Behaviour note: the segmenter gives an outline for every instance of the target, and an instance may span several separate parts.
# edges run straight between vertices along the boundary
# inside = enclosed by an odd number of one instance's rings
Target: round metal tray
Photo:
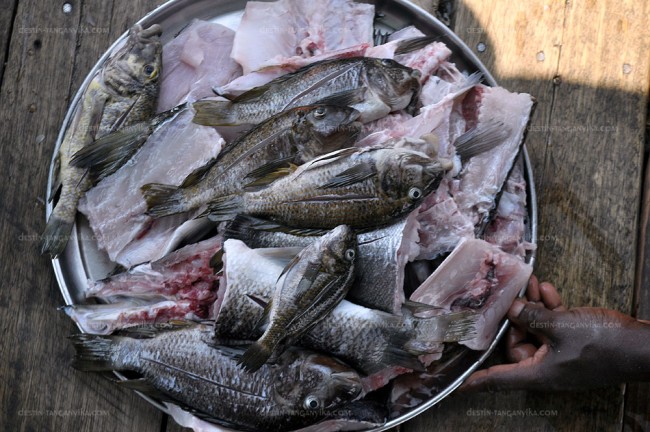
[[[103,278],[113,266],[103,252],[97,250],[97,246],[86,220],[79,216],[66,250],[60,257],[52,260],[54,271],[66,304],[80,304],[86,301],[82,294],[88,278]],[[447,27],[421,8],[404,0],[364,1],[376,5],[376,12],[382,16],[375,28],[384,31],[394,31],[413,24],[426,35],[442,36],[441,40],[452,50],[451,61],[455,63],[459,70],[467,73],[482,72],[485,84],[492,86],[498,85],[491,74],[468,47]],[[145,27],[157,23],[163,27],[162,43],[168,42],[193,19],[200,19],[219,23],[235,30],[240,21],[246,4],[246,0],[171,0],[144,16],[138,23]],[[488,350],[481,352],[470,352],[462,362],[468,366],[448,381],[434,397],[405,413],[372,430],[376,432],[387,430],[416,416],[439,402],[460,386],[467,377],[476,370],[491,353],[508,328],[508,323],[505,318]],[[524,172],[527,185],[527,207],[529,215],[527,226],[527,240],[536,244],[537,234],[537,218],[536,197],[531,167],[525,146],[518,162],[524,164]],[[126,32],[110,47],[98,61],[88,75],[72,101],[61,128],[54,151],[56,155],[84,90],[111,53],[126,40]],[[168,412],[165,406],[146,396],[140,395],[163,411]],[[53,181],[53,165],[52,161],[48,182],[48,191]],[[53,208],[52,202],[48,202],[45,217],[49,218]],[[535,257],[534,253],[527,257],[527,262],[532,265]],[[521,296],[526,288],[522,287]]]

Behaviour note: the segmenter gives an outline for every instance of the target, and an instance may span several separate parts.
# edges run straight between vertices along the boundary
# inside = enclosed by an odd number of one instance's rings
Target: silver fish
[[[260,338],[250,346],[242,357],[241,363],[248,372],[258,370],[273,354],[278,352],[278,346],[282,343],[289,345],[325,317],[344,298],[352,283],[354,276],[354,264],[357,254],[357,237],[349,227],[342,225],[316,240],[297,254],[278,277],[276,288],[259,321],[264,321],[268,318],[268,326]]]
[[[210,219],[214,221],[230,220],[237,214],[242,213],[269,219],[291,227],[331,229],[344,223],[358,230],[386,225],[413,210],[430,193],[435,190],[445,172],[452,167],[451,161],[444,159],[434,159],[413,150],[375,147],[362,149],[345,149],[322,156],[300,167],[293,173],[273,182],[267,188],[253,192],[245,192],[218,200],[210,204],[208,211]]]
[[[179,187],[171,185],[157,184],[148,184],[141,187],[148,206],[148,214],[156,218],[197,209],[214,199],[235,193],[251,182],[258,172],[272,171],[291,164],[300,165],[320,155],[351,146],[359,135],[362,125],[357,120],[360,114],[352,108],[326,105],[293,108],[272,117],[251,130],[224,148],[215,159],[189,176]]]
[[[371,374],[393,365],[419,370],[423,368],[417,357],[421,354],[434,354],[441,351],[443,342],[452,342],[466,339],[473,336],[475,317],[470,313],[442,315],[424,319],[416,317],[409,313],[400,316],[371,309],[344,300],[297,340],[296,344],[329,353],[345,361],[364,373]],[[262,332],[255,325],[263,313],[262,305],[275,294],[275,282],[282,271],[285,262],[292,260],[298,248],[281,248],[251,249],[239,240],[227,240],[224,245],[226,251],[224,273],[227,287],[216,317],[215,330],[216,340],[222,345],[236,345],[245,344],[250,336],[256,337]]]
[[[162,331],[155,327],[143,328],[127,332],[125,336],[99,336],[80,334],[70,337],[77,353],[73,367],[86,371],[132,371],[141,374],[142,378],[124,382],[120,384],[197,411],[208,420],[242,430],[265,431],[289,430],[314,423],[339,406],[362,396],[360,377],[355,371],[331,357],[303,350],[291,349],[284,352],[273,365],[264,365],[259,371],[249,374],[242,374],[236,359],[241,351],[217,349],[211,346],[212,326],[207,324],[171,324],[160,326],[169,330]]]
[[[56,157],[53,184],[48,199],[52,201],[60,189],[59,198],[48,221],[42,237],[42,254],[48,253],[54,257],[62,253],[68,241],[75,219],[78,202],[83,193],[91,187],[93,181],[84,168],[75,167],[70,161],[77,152],[92,145],[94,140],[118,129],[123,128],[151,117],[155,111],[159,89],[159,79],[162,62],[162,48],[159,38],[162,29],[158,24],[145,29],[136,24],[130,31],[125,45],[109,58],[106,63],[90,83],[82,96],[73,121],[69,127]]]
[[[419,79],[420,72],[402,65],[393,60],[362,57],[354,57],[345,59],[328,60],[314,63],[295,72],[279,77],[263,86],[255,88],[229,101],[198,101],[193,104],[196,111],[194,121],[199,124],[211,126],[244,124],[248,123],[256,124],[277,113],[293,107],[336,101],[345,105],[349,105],[361,112],[361,121],[365,123],[382,117],[393,111],[404,109],[416,102],[420,89]]]
[[[406,218],[387,226],[357,234],[359,255],[355,263],[356,277],[347,297],[351,301],[371,308],[395,314],[401,314],[405,296],[403,288],[405,266],[410,257],[404,248],[402,239],[405,234]],[[224,237],[242,240],[247,245],[252,248],[261,248],[304,247],[314,241],[318,232],[310,230],[291,229],[270,221],[244,215],[239,215],[226,226]],[[377,274],[383,274],[378,279]]]

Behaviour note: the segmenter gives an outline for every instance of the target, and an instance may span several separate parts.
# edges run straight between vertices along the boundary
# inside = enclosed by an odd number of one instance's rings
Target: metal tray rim
[[[493,341],[488,348],[468,369],[434,397],[398,417],[387,422],[381,426],[368,431],[379,432],[387,430],[411,419],[437,404],[456,389],[490,356],[509,327],[509,321],[505,319]],[[390,0],[382,5],[393,3],[413,14],[437,31],[444,33],[461,52],[455,55],[461,55],[470,63],[482,72],[485,80],[490,86],[497,86],[496,80],[478,58],[461,39],[441,22],[420,7],[406,0]],[[60,147],[75,110],[84,90],[89,84],[95,73],[115,49],[126,39],[128,32],[125,32],[110,46],[98,60],[81,85],[71,102],[58,135],[48,176],[47,191],[51,190],[53,180],[54,158]],[[530,219],[530,242],[537,244],[537,200],[530,158],[524,143],[521,155],[524,165],[524,172],[527,184],[527,203]],[[143,25],[150,25],[170,11],[180,7],[185,3],[191,3],[191,0],[170,0],[146,14],[137,23]],[[73,305],[73,300],[66,283],[60,258],[53,258],[52,263],[54,272],[66,305]],[[162,404],[148,396],[135,392],[164,413],[169,414],[168,409]],[[46,208],[46,221],[53,210],[53,204],[48,197]],[[534,250],[527,261],[533,267],[536,257]],[[524,294],[526,287],[521,288],[520,297]],[[118,377],[123,378],[121,374],[115,373]]]

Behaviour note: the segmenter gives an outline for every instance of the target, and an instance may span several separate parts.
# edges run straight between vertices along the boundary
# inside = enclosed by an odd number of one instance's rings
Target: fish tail
[[[476,335],[476,322],[479,315],[473,312],[464,311],[461,312],[435,316],[428,318],[414,318],[415,336],[407,345],[414,351],[420,351],[419,347],[435,346],[439,343],[446,342],[456,342],[470,339]],[[422,351],[426,352],[426,348]]]
[[[251,344],[241,357],[239,363],[247,372],[254,372],[260,369],[268,360],[272,356],[273,349],[258,341]]]
[[[112,337],[83,334],[76,334],[69,337],[75,349],[76,353],[72,366],[78,370],[92,372],[110,371],[117,369],[112,359],[115,343]]]
[[[243,198],[239,195],[232,195],[216,199],[208,204],[208,209],[203,213],[208,215],[208,219],[214,222],[221,222],[231,220],[236,217],[236,215],[243,212]]]
[[[141,191],[145,200],[147,205],[147,209],[146,213],[150,216],[157,218],[174,214],[181,213],[187,210],[186,208],[183,189],[176,186],[156,183],[150,183],[142,186]]]
[[[208,100],[194,102],[193,106],[195,113],[193,120],[194,123],[207,126],[225,126],[238,124],[236,112],[232,102],[228,101]]]
[[[52,214],[47,223],[41,238],[41,254],[46,254],[48,253],[54,258],[58,256],[64,251],[70,236],[75,221],[69,221]]]

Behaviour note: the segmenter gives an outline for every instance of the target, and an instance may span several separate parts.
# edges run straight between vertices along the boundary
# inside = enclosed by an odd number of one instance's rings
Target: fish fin
[[[118,170],[122,166],[132,157],[147,139],[149,132],[134,126],[123,130],[119,130],[104,136],[100,138],[93,143],[84,147],[78,152],[74,154],[70,164],[80,168],[87,168],[94,183],[99,181]],[[143,127],[148,128],[148,124],[144,122]]]
[[[184,212],[188,209],[185,207],[183,189],[176,186],[156,183],[151,183],[143,185],[140,189],[147,205],[146,214],[154,218],[158,218]]]
[[[277,78],[268,83],[260,86],[255,87],[237,96],[228,99],[233,102],[253,102],[257,100],[270,89],[273,84],[277,82]],[[288,79],[283,76],[279,77],[281,78]]]
[[[265,310],[270,302],[270,300],[253,294],[246,294],[246,296],[256,304],[262,308]]]
[[[47,222],[46,227],[41,237],[41,254],[50,254],[52,258],[56,258],[64,251],[70,237],[74,225],[74,221],[66,221],[52,214]]]
[[[280,76],[263,85],[255,87],[231,99],[234,102],[251,102],[256,100],[274,87],[304,73],[312,68],[332,60],[322,60],[305,66],[295,71]]]
[[[196,169],[189,174],[180,185],[181,188],[186,188],[197,184],[204,179],[206,175],[210,170],[216,163],[218,159],[216,158],[211,158],[206,164]]]
[[[406,54],[423,48],[432,43],[440,41],[445,35],[437,35],[435,36],[425,36],[406,39],[399,42],[394,54],[399,55]]]
[[[160,333],[187,329],[199,325],[199,323],[186,320],[171,320],[167,322],[154,324],[145,324],[132,327],[128,327],[120,329],[114,334],[124,336],[134,339],[150,339],[155,337]],[[210,325],[210,323],[202,323],[202,325]]]
[[[284,168],[284,169],[288,168],[292,165],[291,162],[295,159],[295,154],[290,156],[276,159],[265,164],[248,173],[244,178],[247,179],[257,179],[265,177],[270,174],[274,173],[278,170]]]
[[[54,158],[52,174],[52,179],[53,179],[51,187],[48,194],[47,201],[52,202],[62,187],[62,182],[60,172],[61,164],[61,160],[59,152],[57,152]]]
[[[419,372],[424,372],[426,369],[422,363],[419,360],[416,355],[410,353],[398,347],[400,342],[391,342],[386,348],[382,354],[381,363],[382,367],[378,370],[393,366],[399,366]]]
[[[363,181],[377,175],[377,169],[373,164],[367,163],[361,163],[341,172],[319,187],[321,189],[349,186]]]
[[[405,300],[402,304],[402,308],[406,310],[409,314],[416,314],[428,311],[439,310],[443,309],[443,308],[415,301],[409,300]]]
[[[476,325],[479,314],[469,311],[459,312],[435,316],[428,318],[414,318],[416,334],[413,341],[446,342],[456,342],[470,339],[476,335]]]
[[[220,222],[227,221],[232,219],[243,210],[243,198],[239,195],[231,195],[216,199],[208,203],[208,208],[201,216],[207,215],[209,220],[215,222]]]
[[[267,361],[271,356],[274,351],[258,341],[250,345],[241,357],[238,362],[247,372],[254,372],[260,369]]]
[[[93,143],[86,146],[76,153],[71,160],[71,164],[78,167],[89,169],[91,177],[95,183],[119,169],[123,165],[138,151],[155,129],[174,117],[181,111],[185,109],[187,104],[183,103],[171,109],[154,116],[151,120],[137,123],[110,133],[100,138]]]
[[[250,339],[255,339],[254,335],[257,331],[261,331],[261,330],[269,321],[269,319],[273,305],[273,300],[269,299],[263,308],[262,314],[252,328],[251,332],[249,336]],[[255,303],[257,303],[252,296],[247,298],[251,299]]]
[[[367,89],[361,86],[360,88],[339,92],[324,98],[316,102],[314,105],[324,105],[345,106],[349,106],[361,103],[364,101],[365,96]]]
[[[255,249],[256,253],[285,267],[298,255],[303,248],[301,247],[285,247],[281,248],[269,248]]]
[[[196,124],[207,126],[230,126],[239,124],[236,117],[232,101],[205,100],[201,100],[193,103],[195,114],[192,121]]]
[[[272,183],[278,179],[292,174],[297,170],[298,166],[292,163],[291,163],[286,167],[280,168],[265,175],[251,182],[244,185],[244,189],[258,188],[267,186]]]
[[[321,271],[322,267],[321,263],[317,263],[309,262],[306,266],[296,288],[295,287],[296,293],[305,293],[312,285]],[[281,289],[285,289],[284,288],[290,275],[298,271],[296,266],[301,258],[300,254],[296,256],[283,270],[278,278],[278,282],[285,274],[286,276]]]
[[[501,144],[509,136],[509,130],[502,121],[492,121],[480,127],[476,127],[471,129],[460,136],[453,142],[457,153],[463,162],[475,156],[487,151],[491,150]]]
[[[137,391],[146,395],[151,396],[164,401],[173,401],[169,397],[165,395],[157,389],[151,384],[147,378],[138,378],[134,379],[119,380],[115,383],[122,387]]]
[[[223,268],[223,257],[224,253],[223,249],[219,249],[211,258],[209,264],[210,266],[213,270],[215,274],[222,270]]]
[[[72,365],[75,369],[90,372],[111,371],[116,368],[111,358],[113,352],[114,342],[114,337],[100,336],[80,333],[69,336],[70,339],[76,352]]]
[[[342,159],[364,150],[366,149],[362,149],[354,147],[350,147],[348,148],[344,148],[315,158],[303,165],[305,171],[311,169],[315,165],[320,167],[332,163],[334,163]]]
[[[238,239],[247,244],[251,241],[252,231],[279,232],[303,237],[318,236],[324,235],[329,231],[321,229],[300,228],[288,227],[275,222],[262,219],[247,215],[239,214],[227,226],[224,233],[225,239],[232,238]]]

